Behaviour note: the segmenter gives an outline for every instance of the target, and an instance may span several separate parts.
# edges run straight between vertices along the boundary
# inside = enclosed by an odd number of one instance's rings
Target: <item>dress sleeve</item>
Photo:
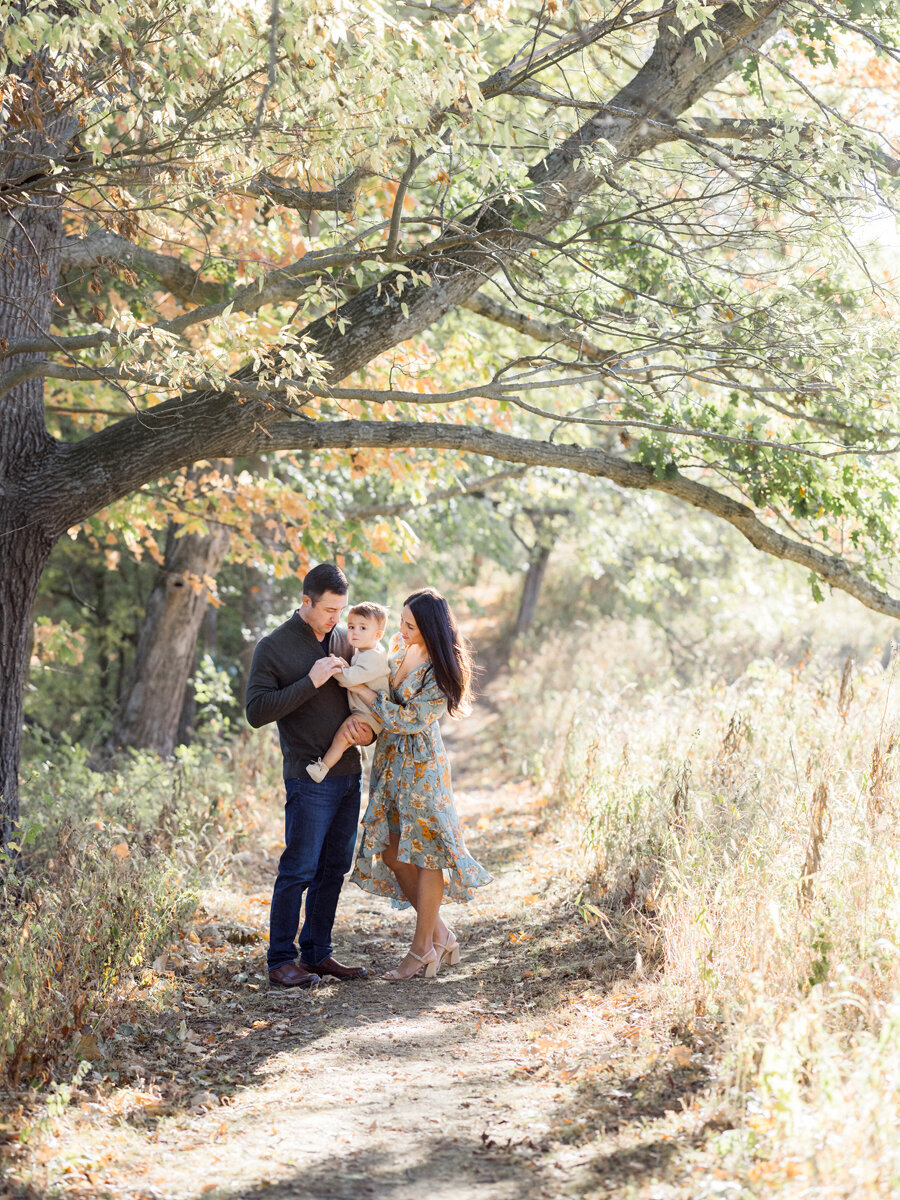
[[[371,708],[376,717],[382,722],[385,731],[400,734],[413,734],[421,732],[442,717],[446,711],[446,698],[431,675],[424,688],[402,703],[396,703],[391,700],[389,693],[379,692],[371,704]]]

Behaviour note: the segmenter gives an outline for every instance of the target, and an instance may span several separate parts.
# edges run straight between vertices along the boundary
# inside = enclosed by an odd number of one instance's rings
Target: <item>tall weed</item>
[[[900,1186],[899,1103],[896,1082],[900,1072],[900,802],[894,668],[873,657],[861,668],[812,651],[801,662],[748,656],[744,671],[727,681],[711,656],[701,678],[682,687],[658,667],[658,633],[606,620],[589,632],[556,636],[519,663],[510,683],[506,738],[547,794],[578,816],[582,843],[572,850],[587,867],[582,891],[587,913],[626,915],[637,961],[658,972],[660,1002],[721,1035],[726,1083],[745,1111],[741,1132],[724,1135],[751,1184],[773,1178],[789,1193],[806,1194],[813,1180],[824,1195],[881,1196]]]

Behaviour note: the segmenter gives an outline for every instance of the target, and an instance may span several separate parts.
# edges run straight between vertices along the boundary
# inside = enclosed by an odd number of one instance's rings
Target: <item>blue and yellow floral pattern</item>
[[[368,806],[363,821],[364,831],[352,880],[365,890],[390,898],[395,908],[410,907],[391,872],[377,857],[389,843],[389,832],[399,833],[399,859],[417,866],[445,871],[445,898],[460,901],[469,900],[472,889],[489,883],[493,877],[468,854],[452,798],[450,763],[444,747],[438,722],[446,711],[446,699],[435,682],[430,663],[423,663],[394,687],[393,678],[404,653],[399,638],[392,643],[389,659],[392,681],[391,693],[381,692],[372,704],[373,713],[384,723],[376,742]]]

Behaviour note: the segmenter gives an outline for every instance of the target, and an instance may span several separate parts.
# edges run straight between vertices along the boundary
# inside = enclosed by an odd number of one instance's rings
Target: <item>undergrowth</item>
[[[5,915],[0,931],[0,1084],[9,1094],[25,1087],[43,1086],[76,1070],[95,1056],[97,1041],[115,1023],[117,1006],[134,980],[194,911],[198,886],[220,869],[225,859],[255,825],[255,809],[266,790],[277,784],[272,755],[261,752],[258,737],[250,735],[217,748],[182,748],[166,763],[149,754],[135,754],[114,770],[94,771],[83,748],[58,746],[52,760],[29,763],[24,772],[21,826],[10,857],[0,860],[0,903]]]
[[[900,1094],[900,808],[897,668],[872,644],[837,666],[832,643],[821,639],[797,659],[753,655],[752,628],[745,631],[745,661],[739,674],[722,673],[713,657],[682,686],[661,668],[657,631],[601,620],[594,628],[555,635],[513,664],[505,721],[507,748],[525,761],[533,778],[577,823],[581,836],[570,852],[585,864],[580,904],[586,920],[632,939],[635,967],[656,982],[659,1003],[669,1007],[674,1019],[718,1040],[721,1053],[720,1097],[736,1108],[735,1129],[717,1134],[719,1151],[753,1194],[883,1196],[900,1187]],[[732,664],[740,633],[727,643]]]

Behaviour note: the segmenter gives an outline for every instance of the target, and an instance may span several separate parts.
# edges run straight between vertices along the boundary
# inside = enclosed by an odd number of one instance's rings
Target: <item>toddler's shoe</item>
[[[307,765],[306,770],[313,780],[317,782],[322,782],[327,775],[329,770],[321,758],[314,763]]]

